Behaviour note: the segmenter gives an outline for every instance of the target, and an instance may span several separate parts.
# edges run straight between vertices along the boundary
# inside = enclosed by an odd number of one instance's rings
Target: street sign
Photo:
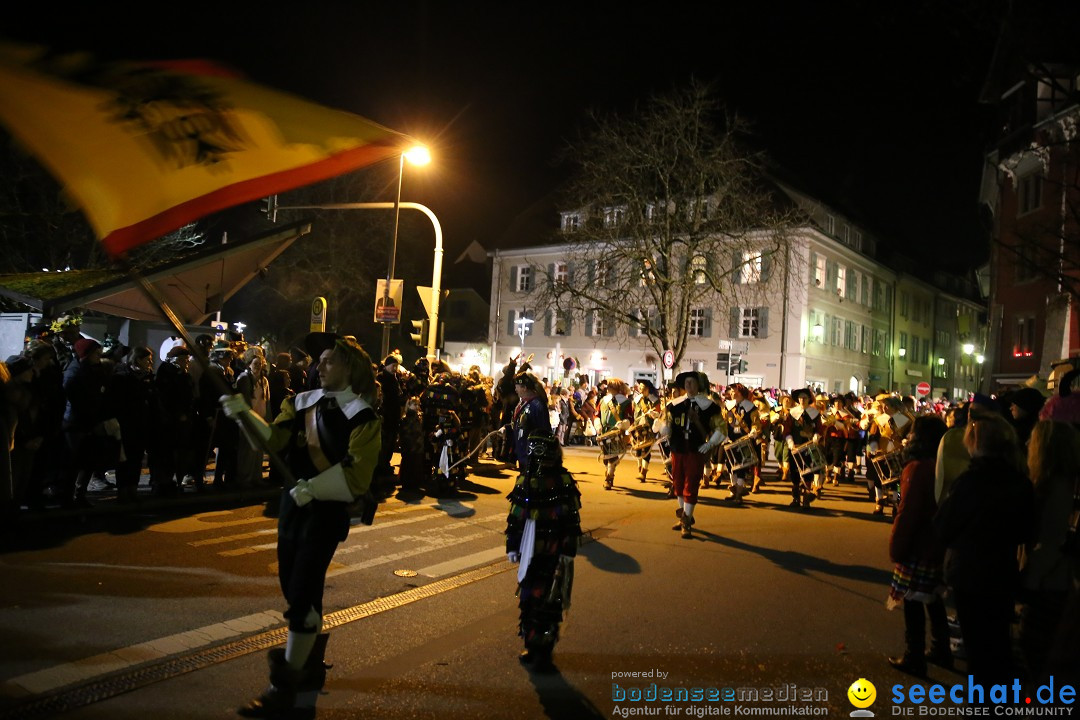
[[[924,381],[919,383],[916,387],[916,393],[921,397],[925,397],[929,395],[931,391],[931,387],[929,383]]]
[[[378,323],[399,323],[401,310],[403,286],[403,281],[397,279],[390,281],[389,286],[384,278],[377,281],[374,321]]]
[[[315,297],[312,303],[309,330],[311,332],[324,332],[326,327],[326,314],[327,302],[325,298],[321,297]]]
[[[663,356],[663,364],[665,368],[670,369],[674,366],[674,352],[670,349],[664,351]]]

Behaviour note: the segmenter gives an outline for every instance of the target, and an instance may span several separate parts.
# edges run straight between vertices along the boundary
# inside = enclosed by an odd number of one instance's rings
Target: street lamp
[[[525,339],[530,327],[534,320],[523,316],[514,321],[514,323],[518,328],[518,334],[521,340],[522,350],[523,352],[524,350]]]
[[[384,307],[388,306],[388,302],[391,284],[395,270],[402,186],[405,160],[408,159],[414,165],[425,165],[429,163],[431,158],[428,149],[422,146],[415,146],[406,151],[402,152],[399,158],[399,172],[397,190],[394,205],[394,217],[392,239],[385,287],[383,297],[383,303]],[[380,356],[385,357],[389,351],[390,323],[383,322],[381,350]]]
[[[970,355],[974,353],[975,348],[974,344],[970,343],[965,343],[962,347],[963,353],[966,355]]]

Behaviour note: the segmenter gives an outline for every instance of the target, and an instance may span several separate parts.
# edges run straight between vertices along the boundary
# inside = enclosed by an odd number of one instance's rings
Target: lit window
[[[707,262],[705,257],[701,255],[693,256],[691,263],[691,270],[695,284],[701,285],[707,283]]]
[[[748,251],[742,253],[742,262],[740,270],[740,281],[745,284],[759,283],[761,279],[762,263],[762,257],[760,252],[754,252]]]
[[[838,265],[837,270],[837,276],[836,289],[838,296],[842,298],[845,297],[846,291],[846,274],[847,270],[843,265]]]
[[[573,232],[578,230],[580,226],[580,216],[575,213],[568,213],[563,215],[562,220],[562,228],[563,232]]]
[[[553,281],[558,284],[565,284],[568,280],[568,264],[565,262],[558,262],[554,264]]]
[[[814,282],[816,287],[825,288],[827,268],[827,259],[822,256],[817,256],[814,271]]]
[[[1031,212],[1040,208],[1042,200],[1042,189],[1043,179],[1041,174],[1036,172],[1026,175],[1018,180],[1018,214],[1025,214]]]

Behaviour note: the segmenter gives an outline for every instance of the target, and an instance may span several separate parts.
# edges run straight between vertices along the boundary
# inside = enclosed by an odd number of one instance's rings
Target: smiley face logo
[[[864,678],[860,678],[849,687],[847,694],[849,700],[853,706],[860,709],[864,709],[873,704],[876,698],[876,688],[872,683]]]

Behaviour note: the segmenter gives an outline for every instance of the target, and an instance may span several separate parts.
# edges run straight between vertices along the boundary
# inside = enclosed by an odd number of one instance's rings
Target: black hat
[[[685,381],[688,377],[692,377],[697,380],[699,392],[708,392],[710,385],[706,374],[699,371],[685,371],[678,374],[675,379],[675,386],[681,388],[685,388]]]
[[[30,358],[23,355],[14,355],[7,358],[5,362],[12,377],[17,376],[33,368],[33,362]]]
[[[522,386],[538,394],[544,392],[543,387],[539,379],[534,375],[526,371],[522,371],[514,375],[514,384]]]
[[[813,403],[815,398],[813,392],[807,388],[798,388],[792,392],[791,397],[793,401],[798,402],[799,398],[805,395],[810,403]]]
[[[656,394],[657,391],[655,386],[650,379],[642,378],[637,381],[638,384],[646,386],[646,389],[649,394]]]
[[[335,342],[342,337],[336,333],[324,332],[311,332],[305,337],[304,344],[304,348],[309,356],[315,360],[318,360],[323,352],[334,348]]]
[[[171,358],[182,356],[191,356],[191,352],[185,345],[176,345],[169,350],[166,357]]]

